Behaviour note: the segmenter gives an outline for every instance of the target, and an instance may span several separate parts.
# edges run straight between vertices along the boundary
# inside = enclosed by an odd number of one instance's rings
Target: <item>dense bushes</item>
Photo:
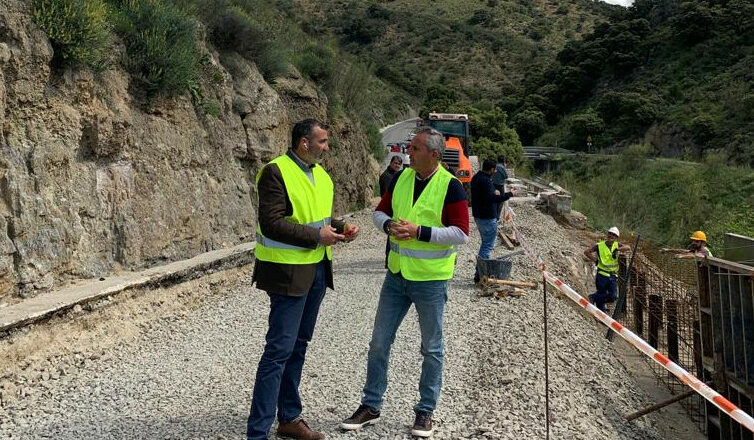
[[[211,42],[221,51],[230,51],[238,53],[247,59],[254,62],[266,80],[272,82],[277,77],[287,73],[289,61],[289,55],[282,47],[252,16],[251,4],[235,4],[227,0],[214,0],[209,2],[203,2],[197,5],[198,12],[207,26],[207,31]]]
[[[139,88],[145,91],[149,99],[161,94],[171,96],[187,92],[199,79],[199,59],[196,47],[197,35],[197,24],[194,18],[171,3],[158,0],[121,0],[114,3],[113,14],[116,30],[123,38],[126,48],[127,55],[123,61]]]
[[[604,125],[597,148],[602,148],[643,138],[652,125],[683,127],[686,144],[681,146],[690,159],[700,160],[709,152],[724,152],[731,163],[754,165],[754,145],[750,142],[754,128],[753,94],[754,79],[750,72],[754,71],[754,3],[747,0],[712,1],[702,0],[666,1],[636,0],[633,5],[608,23],[601,24],[583,40],[568,42],[557,56],[557,62],[538,75],[533,75],[527,86],[528,94],[542,97],[547,101],[534,104],[523,99],[518,108],[536,107],[545,114],[549,126],[540,141],[578,149],[584,146],[578,122],[585,108],[593,108]],[[677,151],[680,146],[660,143],[675,142],[680,137],[654,141],[660,149]],[[575,130],[563,130],[563,124],[572,126]]]
[[[103,0],[34,0],[33,7],[33,17],[38,26],[44,31],[50,40],[54,51],[53,62],[59,66],[81,66],[88,67],[98,70],[104,67],[108,60],[108,54],[111,36],[107,7]]]
[[[49,37],[55,52],[54,60],[57,66],[64,68],[71,65],[79,65],[96,69],[104,68],[111,50],[111,34],[113,29],[121,38],[127,51],[121,62],[132,75],[135,90],[142,91],[150,101],[159,95],[172,96],[191,91],[193,95],[201,95],[200,87],[202,68],[198,41],[200,37],[197,16],[205,22],[209,39],[220,51],[234,51],[255,63],[265,78],[270,81],[287,71],[289,56],[251,15],[254,3],[247,0],[215,0],[208,2],[194,1],[175,3],[171,0],[34,0],[33,11],[35,21]]]
[[[336,53],[333,47],[319,43],[313,43],[307,47],[295,58],[294,63],[299,71],[306,76],[321,85],[330,85],[334,78],[335,73]]]
[[[574,208],[586,214],[595,227],[603,228],[613,225],[640,233],[658,244],[675,246],[687,244],[688,233],[700,229],[707,231],[713,250],[720,249],[724,232],[733,232],[754,237],[754,172],[749,168],[726,166],[721,156],[712,156],[702,164],[648,158],[653,150],[645,145],[636,145],[613,157],[584,157],[564,160],[555,179],[574,193]]]

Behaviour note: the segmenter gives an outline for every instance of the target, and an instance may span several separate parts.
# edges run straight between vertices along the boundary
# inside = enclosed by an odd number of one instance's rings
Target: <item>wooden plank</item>
[[[508,238],[510,243],[515,246],[520,246],[520,242],[517,240],[516,240],[514,236],[510,235],[511,234],[504,233],[504,235]]]
[[[745,274],[754,277],[754,267],[717,258],[713,257],[707,257],[706,260],[716,266],[727,269],[732,270],[741,274]]]
[[[499,236],[501,240],[503,245],[509,250],[513,250],[515,248],[506,235],[503,231],[499,229],[498,232],[498,236]]]
[[[538,284],[535,282],[530,282],[511,280],[503,280],[491,278],[486,278],[482,280],[483,285],[485,283],[504,285],[519,287],[536,288]]]

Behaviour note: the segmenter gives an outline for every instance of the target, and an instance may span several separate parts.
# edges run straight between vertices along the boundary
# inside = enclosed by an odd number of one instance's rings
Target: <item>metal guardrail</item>
[[[524,157],[532,159],[548,159],[556,155],[571,155],[576,153],[574,152],[563,148],[555,147],[531,146],[523,146],[523,153]]]
[[[747,413],[751,413],[754,408],[754,267],[716,258],[706,258],[698,266],[699,292],[699,304],[701,347],[701,360],[704,376],[713,381],[715,389]],[[706,424],[708,439],[713,440],[734,440],[753,439],[752,434],[715,408],[708,405],[706,409]]]

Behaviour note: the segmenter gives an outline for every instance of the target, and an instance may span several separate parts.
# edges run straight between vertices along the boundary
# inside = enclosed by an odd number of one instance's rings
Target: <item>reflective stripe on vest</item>
[[[269,248],[286,249],[310,250],[313,248],[302,247],[288,244],[264,237],[260,232],[257,232],[256,239],[257,243]],[[309,223],[306,225],[315,228],[319,228],[331,225],[331,218],[327,217],[324,221],[318,221]],[[322,247],[320,244],[318,247]]]
[[[421,259],[436,259],[447,258],[451,256],[454,252],[452,249],[448,250],[440,250],[436,251],[430,250],[424,250],[401,248],[398,244],[391,242],[390,245],[390,250],[404,256]]]
[[[413,281],[423,281],[446,280],[452,278],[455,264],[456,253],[453,246],[436,244],[420,241],[416,239],[400,240],[391,237],[388,259],[388,268],[393,273],[400,273],[405,279]],[[410,168],[405,169],[399,177],[392,195],[393,219],[403,219],[414,224],[429,227],[445,227],[442,223],[442,211],[449,184],[454,177],[440,166],[414,204],[413,199],[416,172]]]
[[[292,215],[285,218],[287,222],[318,228],[329,225],[331,221],[333,194],[333,184],[331,179],[321,166],[317,165],[311,168],[314,184],[297,163],[289,155],[282,155],[269,162],[275,164],[279,167],[293,211]],[[312,248],[303,247],[287,244],[264,236],[259,225],[257,225],[257,245],[255,251],[255,256],[258,260],[284,264],[308,264],[317,263],[326,257],[331,260],[331,248],[327,246],[319,246]],[[257,184],[262,173],[261,169],[257,176]],[[258,188],[259,193],[265,188]]]
[[[610,249],[604,241],[601,241],[597,244],[598,248],[598,273],[599,273],[605,276],[613,276],[617,274],[619,269],[619,265],[617,257],[613,257],[614,254],[618,247],[618,242],[614,241]]]

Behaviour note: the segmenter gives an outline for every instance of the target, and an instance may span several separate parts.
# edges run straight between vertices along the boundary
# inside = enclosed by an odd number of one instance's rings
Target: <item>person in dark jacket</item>
[[[492,180],[493,184],[497,190],[501,193],[505,192],[504,190],[506,181],[508,177],[507,171],[505,165],[506,160],[504,156],[498,156],[495,171],[492,176]],[[499,220],[503,206],[503,203],[499,203],[496,205],[497,213],[497,219]]]
[[[403,162],[402,158],[398,155],[394,155],[391,159],[388,166],[385,170],[380,176],[379,180],[380,196],[382,196],[388,188],[395,174],[402,169]]]
[[[298,389],[308,343],[312,337],[320,305],[327,287],[333,288],[333,282],[330,245],[351,241],[359,234],[359,227],[332,219],[333,183],[329,176],[319,164],[322,155],[329,150],[327,126],[315,119],[306,119],[294,125],[292,132],[292,148],[263,167],[257,178],[259,199],[256,259],[252,282],[269,295],[270,301],[269,325],[264,351],[258,365],[247,426],[247,438],[251,440],[266,439],[277,412],[278,435],[296,439],[318,440],[325,438],[324,433],[313,431],[301,416],[302,406]]]
[[[403,161],[399,155],[394,155],[391,159],[388,166],[379,178],[380,196],[382,196],[387,191],[395,175],[402,169]],[[389,236],[386,242],[385,257],[385,261],[384,268],[388,269],[388,260],[390,248]]]
[[[483,259],[489,259],[491,253],[494,247],[497,233],[498,214],[496,205],[501,204],[514,195],[510,192],[503,193],[495,187],[492,180],[492,176],[496,171],[496,165],[494,161],[487,159],[483,161],[482,169],[473,176],[471,183],[471,190],[472,212],[476,225],[481,237],[481,244],[478,256]],[[474,277],[474,283],[479,282],[480,276],[477,268]]]

